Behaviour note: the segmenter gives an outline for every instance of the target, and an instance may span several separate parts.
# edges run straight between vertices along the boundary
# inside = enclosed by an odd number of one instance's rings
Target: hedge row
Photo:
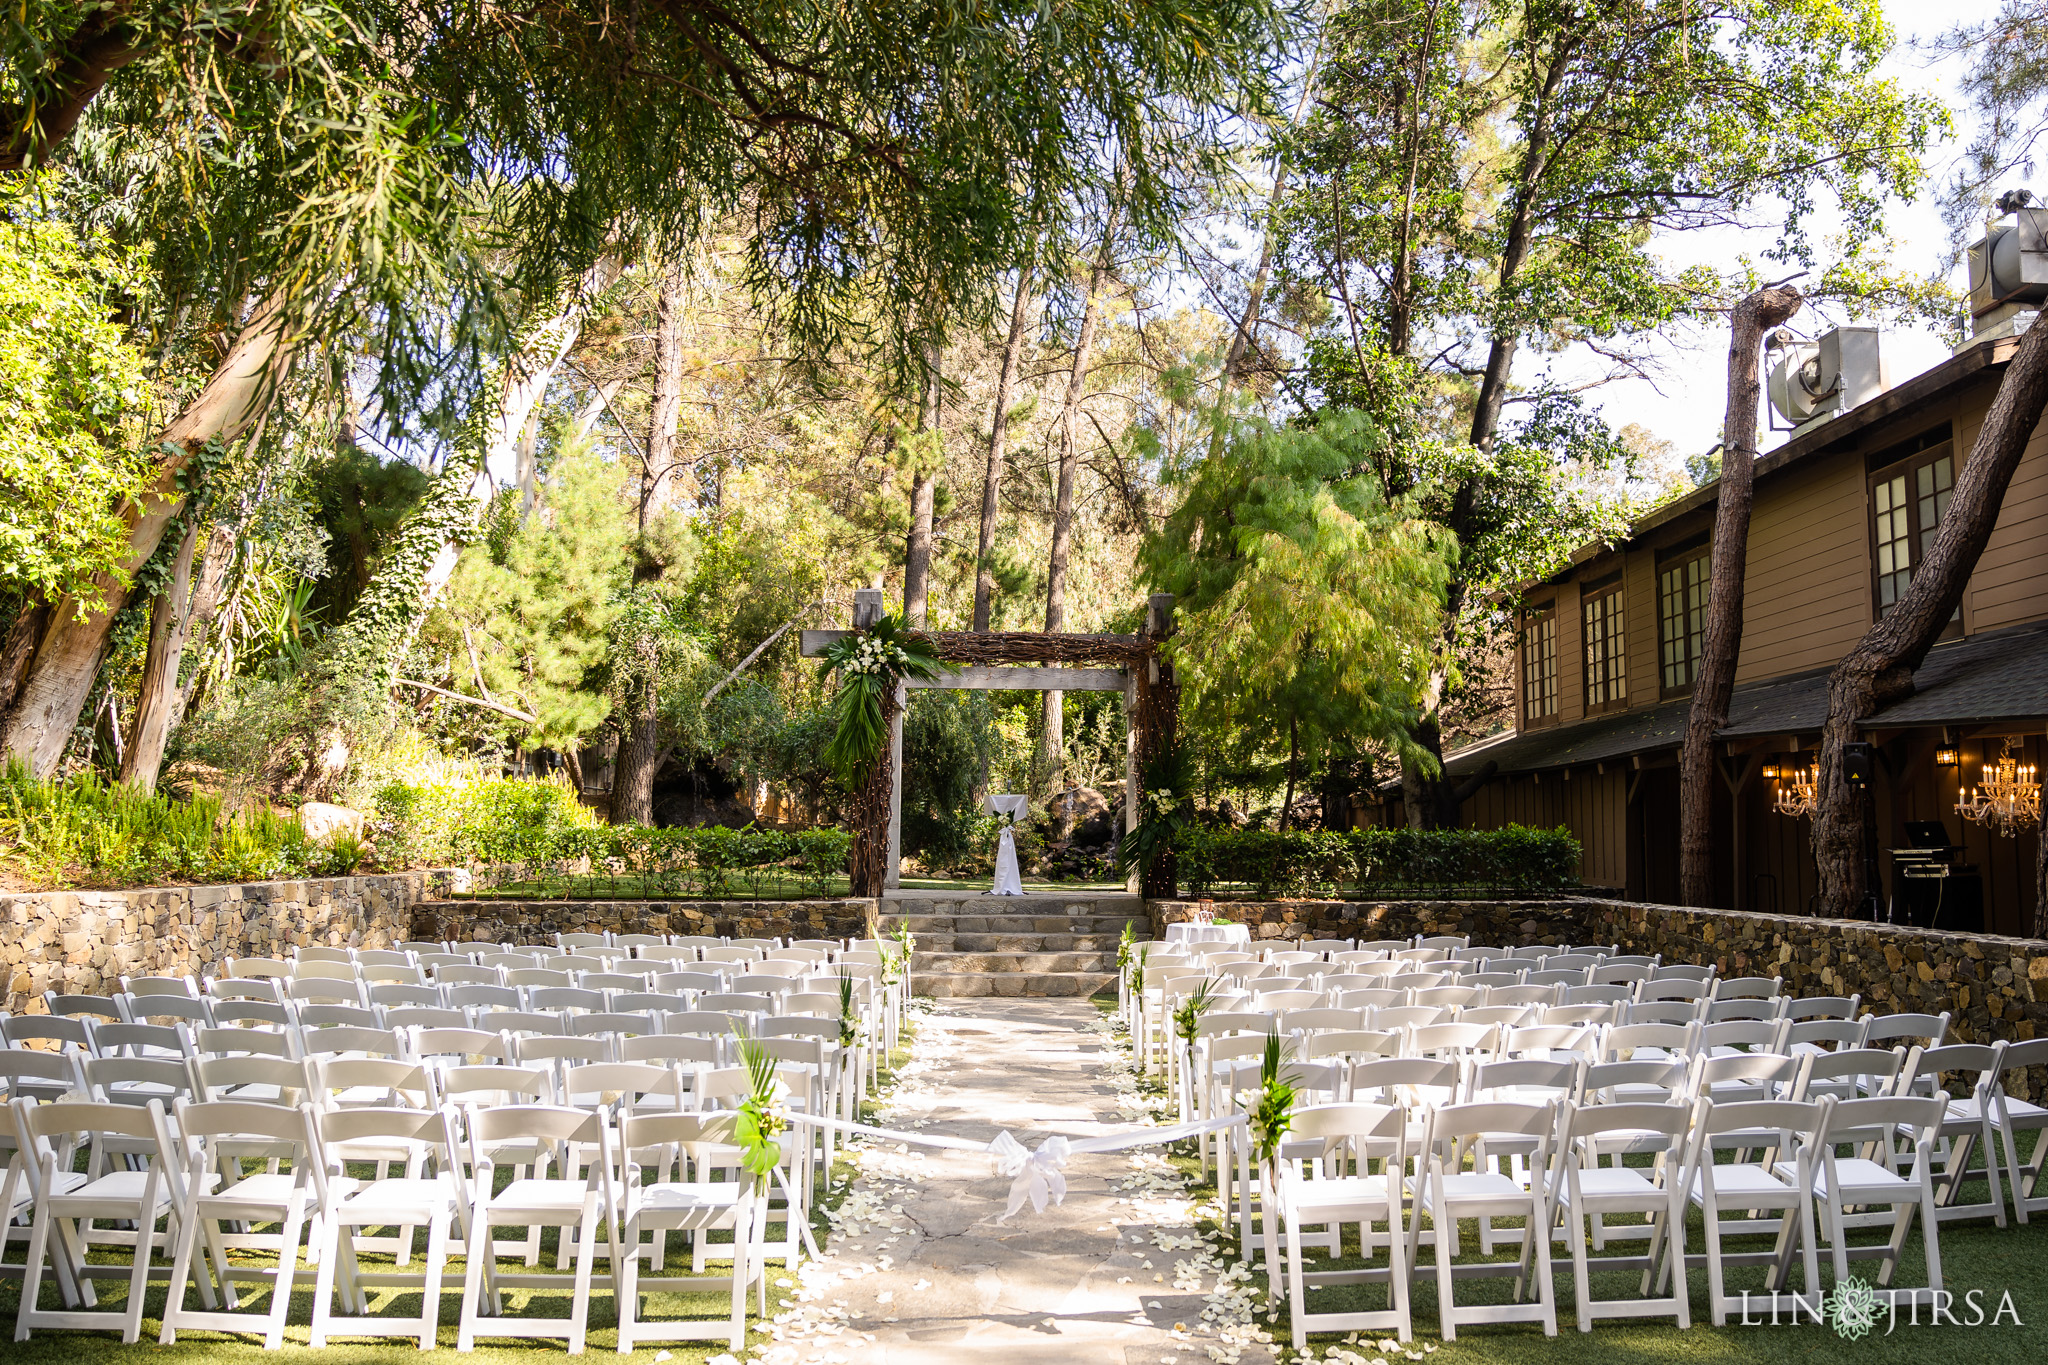
[[[1497,830],[1450,830],[1372,829],[1348,831],[1259,831],[1194,827],[1175,838],[1177,876],[1183,893],[1199,896],[1227,890],[1247,891],[1255,897],[1412,894],[1436,896],[1497,894],[1536,895],[1556,893],[1577,884],[1581,849],[1578,840],[1564,827],[1547,830],[1513,825]]]
[[[791,879],[805,895],[824,897],[846,871],[853,836],[836,828],[787,832],[755,828],[602,826],[536,829],[504,828],[470,840],[466,851],[476,863],[495,868],[502,881],[539,884],[542,894],[625,890],[643,898],[722,899],[743,891],[754,897]]]

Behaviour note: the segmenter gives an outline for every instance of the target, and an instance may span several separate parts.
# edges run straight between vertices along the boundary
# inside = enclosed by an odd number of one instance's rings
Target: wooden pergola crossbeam
[[[1157,643],[1171,631],[1172,597],[1158,594],[1150,603],[1147,635],[1092,635],[1028,632],[915,632],[943,659],[963,665],[958,670],[929,681],[909,680],[898,687],[889,737],[890,800],[884,890],[900,887],[902,730],[903,710],[910,689],[1067,692],[1072,691],[1121,692],[1127,729],[1123,800],[1125,831],[1136,829],[1140,794],[1137,733],[1138,679],[1132,669],[1144,664],[1153,683],[1158,681]],[[876,589],[858,589],[854,595],[854,628],[867,629],[883,615],[882,593]],[[806,657],[821,657],[832,644],[854,633],[849,630],[813,629],[800,633],[800,653]]]

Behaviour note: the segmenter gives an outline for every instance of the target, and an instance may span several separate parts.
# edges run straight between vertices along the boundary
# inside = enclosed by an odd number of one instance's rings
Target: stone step
[[[958,932],[951,934],[934,934],[930,940],[920,939],[918,947],[933,952],[1002,953],[1074,952],[1079,951],[1116,953],[1119,941],[1115,934],[1009,932],[973,933]]]
[[[913,974],[914,989],[918,994],[938,998],[1007,997],[1089,997],[1115,985],[1115,972],[998,972],[920,973]]]
[[[1072,952],[920,952],[913,955],[912,973],[927,972],[938,975],[968,973],[1113,973],[1115,969],[1115,952],[1076,951]]]
[[[930,935],[945,933],[993,934],[1067,934],[1096,936],[1114,940],[1121,937],[1127,921],[1102,917],[963,917],[938,917],[912,922],[911,929],[921,945]],[[1147,937],[1144,924],[1134,924],[1135,937]]]

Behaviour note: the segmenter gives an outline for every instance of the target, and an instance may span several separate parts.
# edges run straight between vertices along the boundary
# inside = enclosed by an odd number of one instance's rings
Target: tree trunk
[[[584,774],[580,753],[576,741],[572,739],[559,752],[563,769],[580,797],[584,789]]]
[[[995,583],[993,571],[994,537],[999,511],[999,497],[1011,406],[1025,348],[1032,297],[1032,267],[1028,260],[1020,269],[1013,301],[1013,307],[995,396],[987,454],[976,558],[977,569],[972,630],[980,632],[990,631]]]
[[[1285,831],[1291,828],[1297,779],[1298,749],[1298,718],[1290,714],[1288,727],[1289,746],[1284,797],[1279,829]]]
[[[638,525],[643,537],[656,510],[663,504],[662,486],[676,471],[676,428],[680,412],[684,365],[682,327],[687,301],[686,278],[680,266],[672,264],[665,269],[659,293],[648,428],[638,510]],[[625,726],[616,763],[609,810],[612,824],[653,824],[652,788],[664,758],[660,745],[658,647],[651,641],[642,641],[644,672],[624,711]],[[642,582],[659,581],[666,566],[646,561],[636,577]]]
[[[657,302],[657,322],[653,357],[654,379],[650,398],[649,423],[638,510],[638,524],[643,535],[656,508],[676,497],[673,491],[664,494],[662,487],[676,476],[676,433],[680,412],[684,360],[682,333],[687,301],[686,276],[681,264],[670,263],[663,272]]]
[[[652,789],[660,761],[659,742],[659,692],[651,662],[645,679],[635,690],[625,718],[627,722],[617,756],[609,808],[611,824],[653,824]]]
[[[1969,578],[1995,526],[2011,478],[2048,403],[2048,323],[2028,329],[2009,365],[1969,456],[1959,472],[1933,545],[1918,567],[1904,596],[1833,669],[1828,682],[1829,707],[1819,756],[1813,843],[1819,882],[1818,909],[1824,916],[1851,916],[1870,896],[1866,823],[1871,808],[1869,792],[1856,790],[1842,778],[1843,747],[1857,738],[1861,721],[1914,692],[1913,674],[1960,605]]]
[[[169,447],[178,452],[161,462],[151,488],[138,503],[122,509],[131,537],[121,579],[104,574],[95,582],[102,599],[98,609],[81,614],[78,599],[69,595],[54,605],[27,675],[0,722],[0,747],[20,758],[38,778],[51,776],[79,719],[106,650],[114,617],[126,602],[126,580],[151,558],[185,500],[176,480],[197,449],[211,440],[230,441],[255,422],[292,348],[280,345],[278,300],[259,304],[200,394],[158,435],[157,448]]]
[[[943,438],[940,414],[940,386],[937,354],[929,357],[924,393],[920,402],[919,433],[910,493],[910,527],[907,539],[904,582],[904,621],[913,628],[923,628],[927,620],[931,566],[933,558],[936,478],[943,465]]]
[[[1721,472],[1711,552],[1709,596],[1701,656],[1688,709],[1680,763],[1680,904],[1701,907],[1714,906],[1714,869],[1711,814],[1716,793],[1715,736],[1726,724],[1743,631],[1747,536],[1751,522],[1760,384],[1760,355],[1764,333],[1791,318],[1803,303],[1800,292],[1788,285],[1756,291],[1740,301],[1731,312]]]
[[[200,527],[196,515],[188,524],[178,547],[169,582],[157,597],[153,607],[150,634],[137,701],[132,736],[123,755],[119,771],[120,781],[148,793],[155,790],[178,690],[178,676],[188,632],[192,565]]]
[[[27,677],[33,662],[37,643],[47,628],[50,608],[40,601],[25,603],[20,607],[0,648],[0,716],[4,716]]]
[[[201,561],[187,626],[188,641],[203,630],[207,634],[201,641],[201,662],[212,643],[212,625],[220,606],[221,597],[238,538],[235,531],[217,525],[208,538],[206,552]],[[174,726],[201,700],[202,666],[195,666],[191,676],[178,690],[171,721]]]
[[[1090,269],[1082,317],[1059,425],[1059,459],[1049,561],[1045,629],[1048,633],[1065,630],[1065,581],[1070,557],[1076,480],[1078,470],[1080,409],[1091,365],[1093,346],[1100,319],[1099,295],[1110,268],[1111,240],[1106,235],[1100,256]],[[1063,692],[1049,691],[1043,694],[1043,756],[1054,789],[1063,788]]]

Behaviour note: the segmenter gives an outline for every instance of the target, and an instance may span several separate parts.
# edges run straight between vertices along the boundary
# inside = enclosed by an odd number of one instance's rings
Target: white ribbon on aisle
[[[791,1121],[899,1143],[982,1154],[989,1158],[992,1173],[1012,1180],[1006,1212],[997,1222],[1006,1222],[1028,1202],[1040,1214],[1049,1205],[1063,1205],[1066,1192],[1065,1169],[1072,1156],[1113,1152],[1169,1143],[1244,1125],[1247,1119],[1240,1114],[1167,1126],[1127,1129],[1080,1139],[1052,1134],[1031,1150],[1006,1129],[987,1142],[882,1128],[841,1119],[791,1112],[785,1116]]]

